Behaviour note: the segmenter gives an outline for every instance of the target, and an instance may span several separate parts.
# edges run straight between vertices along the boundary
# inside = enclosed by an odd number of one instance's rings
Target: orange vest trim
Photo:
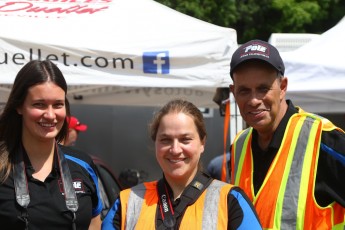
[[[207,229],[213,229],[218,230],[227,229],[228,217],[227,196],[233,186],[218,180],[213,180],[209,186],[201,195],[194,204],[188,206],[182,218],[179,230],[190,230],[192,226],[195,230]],[[122,217],[122,222],[121,229],[144,229],[151,230],[155,229],[156,215],[156,211],[158,202],[157,181],[153,182],[148,182],[133,187],[133,188],[125,190],[120,193]],[[210,224],[213,226],[206,225],[206,223]]]
[[[342,228],[344,227],[344,219],[345,209],[338,204],[334,203],[326,207],[319,207],[314,196],[314,190],[318,157],[321,140],[321,134],[323,130],[327,130],[338,129],[331,122],[318,116],[301,111],[301,112],[292,116],[289,121],[279,150],[270,167],[262,185],[255,197],[253,186],[253,167],[251,145],[252,127],[238,134],[233,144],[232,155],[233,170],[232,175],[233,183],[241,187],[253,202],[263,227],[266,229],[330,229],[335,226]]]

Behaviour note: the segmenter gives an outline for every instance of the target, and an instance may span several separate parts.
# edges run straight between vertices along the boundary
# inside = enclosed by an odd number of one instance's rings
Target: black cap
[[[275,47],[268,43],[264,41],[258,40],[252,40],[242,45],[233,53],[230,65],[230,76],[233,77],[233,72],[240,64],[249,60],[261,60],[269,64],[275,68],[282,75],[284,75],[285,67],[282,59],[278,51]]]

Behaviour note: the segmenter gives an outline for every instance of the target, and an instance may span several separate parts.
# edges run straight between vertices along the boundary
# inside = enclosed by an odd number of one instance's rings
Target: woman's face
[[[45,82],[45,83],[33,86],[29,88],[28,93],[21,107],[17,108],[17,112],[22,115],[23,123],[23,139],[35,141],[44,141],[54,139],[57,135],[63,126],[66,114],[65,101],[65,93],[62,88],[61,88],[52,82]]]
[[[201,153],[203,153],[205,141],[200,139],[198,132],[193,119],[189,116],[183,113],[170,113],[162,117],[158,129],[155,143],[156,155],[157,160],[164,173],[165,176],[168,181],[182,182],[187,184],[193,179],[198,169],[198,163],[200,159]]]

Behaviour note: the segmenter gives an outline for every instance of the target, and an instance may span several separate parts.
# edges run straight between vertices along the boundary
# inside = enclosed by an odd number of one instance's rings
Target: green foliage
[[[235,0],[156,0],[159,2],[167,6],[180,12],[205,21],[218,25],[226,27],[235,22],[238,16],[236,13]]]
[[[335,25],[345,14],[345,0],[244,0],[156,0],[167,6],[180,12],[205,21],[224,27],[230,27],[236,29],[239,44],[255,38],[267,40],[272,33],[322,33]]]

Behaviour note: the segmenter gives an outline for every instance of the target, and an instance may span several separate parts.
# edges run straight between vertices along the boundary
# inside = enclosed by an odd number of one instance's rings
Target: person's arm
[[[345,196],[344,198],[345,190],[344,176],[345,174],[345,134],[342,132],[337,130],[322,132],[322,142],[320,148],[320,153],[318,161],[318,166],[316,180],[315,191],[315,195],[316,199],[320,206],[326,206],[335,201],[344,207],[345,207]]]
[[[239,229],[252,230],[262,230],[260,222],[256,212],[251,202],[243,190],[238,187],[235,187],[230,190],[228,197],[228,229],[233,230]]]
[[[92,218],[91,221],[89,228],[89,230],[99,230],[101,229],[101,225],[102,223],[100,215],[97,216]]]
[[[121,227],[121,203],[119,197],[118,197],[111,208],[108,212],[102,223],[102,230],[119,230]]]

